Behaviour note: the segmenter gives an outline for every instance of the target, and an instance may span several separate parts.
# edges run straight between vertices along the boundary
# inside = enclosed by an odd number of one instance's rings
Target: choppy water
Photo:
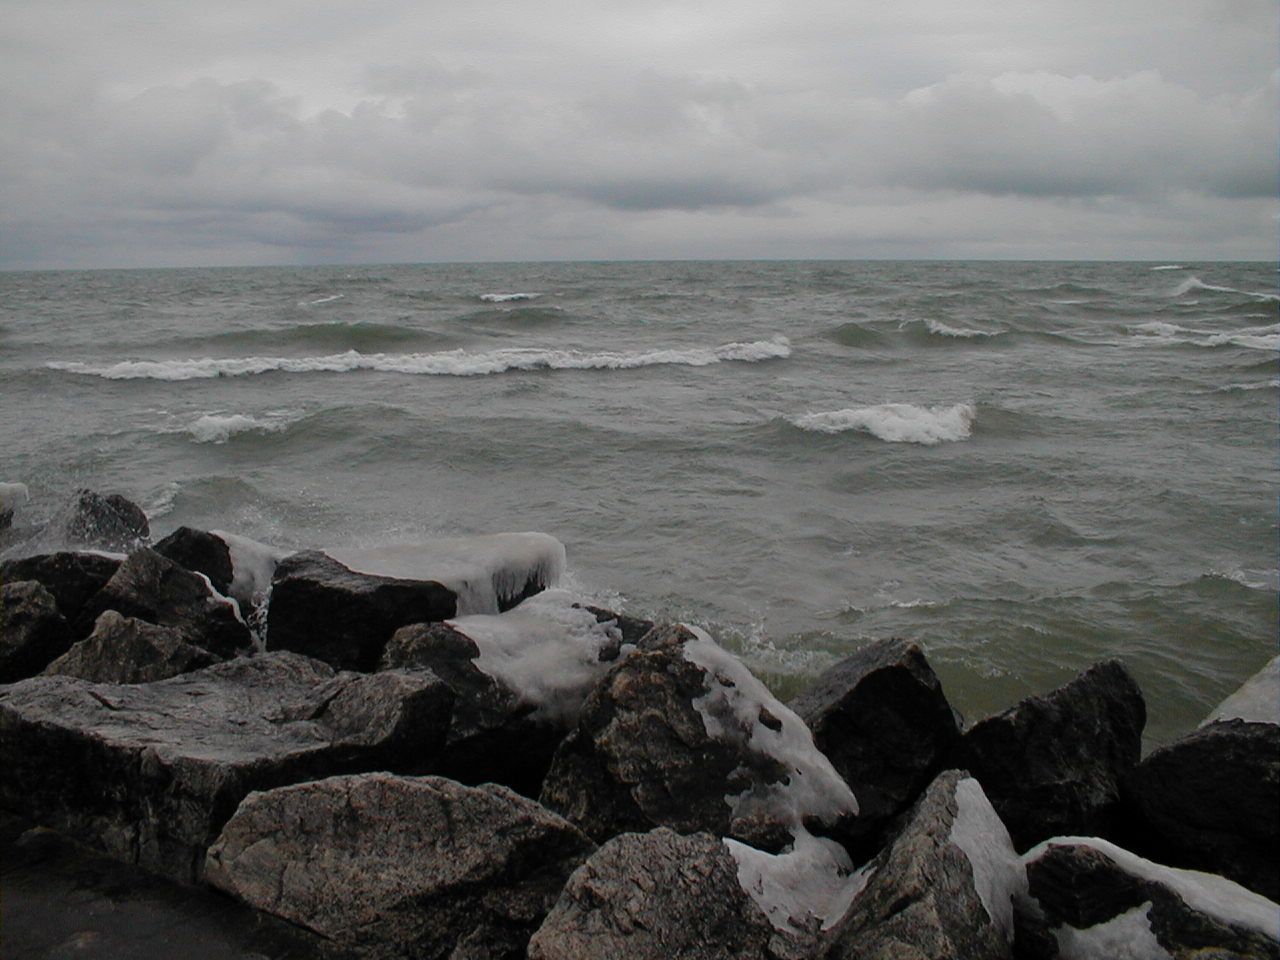
[[[230,530],[283,547],[360,545],[503,530],[544,530],[566,543],[575,588],[636,614],[704,624],[785,694],[867,637],[906,636],[924,644],[953,701],[971,720],[1061,682],[1099,658],[1122,656],[1147,692],[1153,743],[1179,736],[1275,652],[1277,627],[1276,427],[1280,337],[1274,264],[845,262],[709,263],[679,262],[277,268],[0,274],[0,479],[30,485],[29,524],[80,486],[127,494],[147,509],[157,536],[181,524]]]

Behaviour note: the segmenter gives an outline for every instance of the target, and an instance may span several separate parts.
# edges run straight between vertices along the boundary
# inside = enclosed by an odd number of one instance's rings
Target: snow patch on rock
[[[1082,930],[1065,925],[1054,931],[1058,944],[1060,960],[1097,960],[1104,957],[1110,960],[1173,960],[1172,956],[1160,945],[1150,925],[1148,913],[1152,906],[1151,902],[1146,902],[1105,922]]]

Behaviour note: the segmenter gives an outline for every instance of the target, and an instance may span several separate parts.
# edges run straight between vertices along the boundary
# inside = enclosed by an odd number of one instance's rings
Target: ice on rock
[[[1238,719],[1250,722],[1260,722],[1280,724],[1280,655],[1277,655],[1235,692],[1224,700],[1203,722],[1201,726],[1218,721]]]
[[[555,538],[544,533],[524,532],[460,538],[437,539],[407,544],[392,544],[369,549],[347,548],[324,551],[331,557],[355,572],[402,579],[439,582],[457,595],[457,615],[496,614],[519,601],[530,585],[543,589],[557,585],[566,567],[565,547]]]
[[[229,550],[233,573],[233,578],[227,593],[243,607],[251,607],[256,605],[269,593],[276,565],[290,553],[246,537],[218,530],[209,530],[211,534],[224,542]]]
[[[1153,903],[1146,902],[1103,923],[1081,930],[1065,925],[1054,931],[1058,944],[1060,960],[1097,960],[1104,957],[1110,960],[1174,960],[1159,943],[1151,927],[1148,915]]]
[[[957,808],[949,839],[962,850],[970,863],[977,893],[992,922],[1011,940],[1013,936],[1013,896],[1027,893],[1026,869],[1014,846],[1008,830],[998,816],[978,781],[970,777],[958,781],[955,792]]]
[[[621,633],[610,623],[602,623],[588,610],[575,606],[575,596],[566,590],[554,589],[537,594],[504,614],[471,614],[455,618],[447,623],[474,641],[481,655],[474,661],[478,668],[514,692],[521,702],[535,707],[533,717],[564,725],[573,724],[588,692],[616,661],[616,653],[624,654],[634,647],[621,646]]]

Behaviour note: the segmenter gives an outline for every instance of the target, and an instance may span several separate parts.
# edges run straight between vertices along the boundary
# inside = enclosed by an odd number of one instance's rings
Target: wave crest
[[[891,403],[879,405],[810,414],[792,419],[791,423],[801,429],[831,434],[849,431],[868,433],[886,442],[913,443],[928,445],[968,439],[977,411],[972,403],[961,403],[949,406],[922,406],[911,404]]]
[[[251,431],[278,432],[286,428],[290,421],[282,419],[261,419],[241,414],[207,414],[200,417],[187,428],[187,432],[199,443],[208,443],[221,444],[227,442],[234,435]]]

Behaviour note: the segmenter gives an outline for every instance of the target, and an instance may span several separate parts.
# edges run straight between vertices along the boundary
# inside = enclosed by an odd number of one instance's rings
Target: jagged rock
[[[1006,960],[1011,957],[1014,932],[1013,898],[1026,890],[1023,869],[1009,837],[977,781],[957,770],[940,775],[911,812],[903,832],[863,870],[869,877],[846,914],[830,929],[820,956],[826,960]]]
[[[218,593],[229,596],[234,574],[234,570],[231,553],[225,541],[211,533],[182,525],[152,547],[156,552],[188,570],[204,574]]]
[[[289,652],[233,660],[167,680],[141,685],[98,684],[61,676],[36,677],[0,689],[0,805],[122,859],[187,883],[197,878],[205,849],[247,792],[333,774],[372,769],[424,770],[443,742],[453,695],[443,683],[428,673],[336,674],[327,665]]]
[[[940,683],[917,644],[891,639],[869,644],[824,672],[815,683],[788,704],[812,730],[815,743],[858,796],[860,819],[866,822],[891,818],[913,803],[941,769],[943,761],[960,736],[955,714],[942,691]]]
[[[246,902],[377,958],[523,957],[526,941],[552,906],[566,879],[594,848],[590,841],[568,822],[499,784],[468,787],[441,777],[401,777],[378,773],[332,778],[249,795],[209,852],[205,877],[213,884]]]
[[[120,553],[126,553],[149,542],[150,532],[147,517],[140,507],[118,494],[103,495],[91,490],[80,489],[72,501],[62,509],[51,525],[68,545]]]
[[[624,834],[609,841],[572,874],[556,904],[529,944],[529,960],[670,960],[766,960],[774,955],[767,949],[774,932],[765,916],[738,883],[736,862],[720,840],[706,832],[683,836],[664,827],[647,833]]]
[[[45,669],[44,674],[74,677],[95,682],[117,684],[139,684],[165,679],[213,665],[220,659],[203,648],[187,643],[181,630],[159,626],[109,610],[100,615],[90,636],[74,645]]]
[[[656,626],[652,621],[626,616],[602,607],[583,604],[575,604],[595,615],[598,622],[614,624],[620,635],[620,644],[638,644],[645,635]]]
[[[114,575],[122,562],[118,559],[90,553],[68,552],[57,552],[4,561],[0,566],[0,583],[22,580],[34,580],[39,582],[53,595],[59,611],[68,622],[74,626],[81,622],[82,608]],[[85,628],[92,627],[91,618]]]
[[[230,656],[253,645],[249,628],[239,619],[235,606],[225,598],[215,595],[206,579],[182,567],[151,549],[144,547],[130,554],[103,588],[84,605],[81,618],[93,617],[94,623],[102,612],[112,609],[126,617],[135,617],[157,625],[181,629],[187,642],[206,649],[221,657]]]
[[[1209,723],[1183,739],[1149,754],[1127,782],[1129,797],[1138,810],[1145,829],[1131,845],[1140,852],[1172,864],[1221,874],[1270,898],[1280,901],[1280,725],[1229,720]]]
[[[1096,839],[1063,838],[1042,843],[1027,854],[1026,867],[1029,889],[1054,932],[1063,960],[1122,955],[1274,960],[1280,957],[1280,906],[1217,876],[1170,869],[1144,860],[1118,847]]]
[[[1280,724],[1280,655],[1276,655],[1236,691],[1219,704],[1203,722],[1201,726],[1223,720],[1238,719],[1252,722]]]
[[[368,671],[375,669],[386,645],[396,630],[409,624],[442,621],[455,615],[457,598],[453,592],[437,582],[407,580],[354,572],[334,559],[316,551],[307,551],[284,558],[276,569],[267,615],[267,647],[292,650],[320,659],[338,668]]]
[[[9,683],[32,676],[42,671],[46,665],[67,651],[74,639],[70,626],[59,612],[54,597],[36,580],[0,582],[0,683]]]
[[[736,838],[761,849],[775,851],[790,841],[801,823],[815,832],[844,830],[852,821],[858,805],[851,791],[812,744],[812,737],[797,716],[782,705],[739,663],[704,635],[671,625],[653,630],[635,652],[612,668],[585,699],[576,728],[558,749],[542,789],[541,801],[574,822],[600,842],[621,832],[666,826],[683,833],[702,831]]]
[[[965,732],[948,765],[969,770],[978,780],[1007,827],[1019,851],[1049,837],[1066,834],[1105,834],[1113,831],[1118,812],[1122,781],[1138,762],[1146,713],[1141,691],[1125,667],[1117,660],[1096,664],[1056,691],[1024,700],[1012,708],[979,722]]]

